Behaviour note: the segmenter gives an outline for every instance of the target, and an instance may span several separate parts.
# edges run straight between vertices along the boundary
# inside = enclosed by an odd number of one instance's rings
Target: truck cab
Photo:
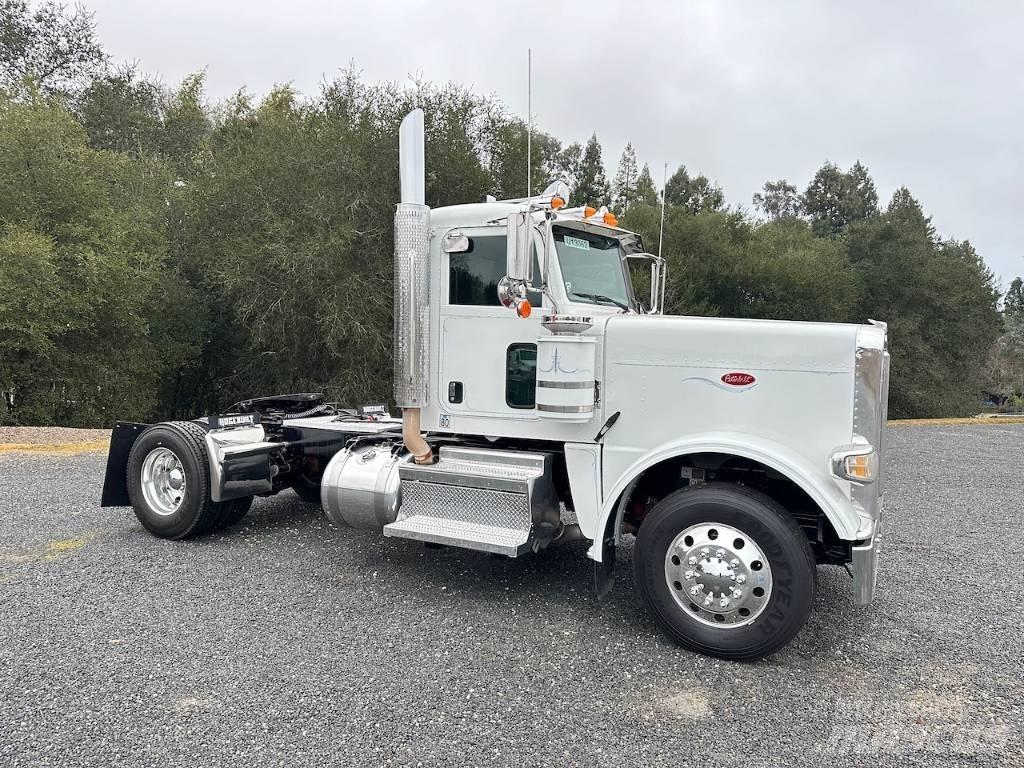
[[[340,525],[377,528],[390,538],[471,549],[507,557],[535,556],[549,546],[582,540],[599,595],[611,588],[619,545],[632,539],[634,586],[665,632],[689,649],[730,659],[757,659],[785,645],[802,627],[812,606],[817,566],[847,566],[852,570],[854,600],[867,605],[874,595],[881,516],[888,379],[887,330],[883,323],[856,325],[670,316],[663,314],[665,263],[604,209],[566,207],[567,189],[556,184],[538,196],[429,209],[423,202],[422,112],[407,116],[402,132],[402,199],[395,218],[394,399],[402,414],[348,411],[310,394],[246,401],[211,419],[153,425],[119,424],[114,431],[103,504],[131,504],[140,521],[154,534],[179,539],[229,524],[244,515],[253,496],[293,489]],[[633,280],[640,269],[650,271],[646,306],[634,292]]]
[[[431,324],[439,330],[431,336],[431,377],[436,383],[423,419],[438,429],[460,429],[497,436],[516,437],[527,433],[545,439],[573,439],[586,432],[576,423],[545,419],[535,404],[537,337],[546,334],[542,319],[555,313],[596,319],[597,324],[614,315],[640,313],[641,307],[633,292],[626,265],[627,253],[638,253],[639,236],[626,231],[584,222],[542,209],[531,216],[535,228],[531,254],[533,280],[523,293],[531,309],[525,317],[501,303],[498,284],[506,277],[507,217],[522,208],[522,204],[497,202],[447,207],[432,213],[430,300],[432,311]],[[546,212],[558,217],[549,228],[544,225]]]

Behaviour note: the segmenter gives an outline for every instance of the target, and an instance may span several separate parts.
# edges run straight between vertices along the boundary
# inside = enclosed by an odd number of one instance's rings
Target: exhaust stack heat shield
[[[427,405],[429,368],[429,265],[430,210],[424,203],[424,146],[423,113],[418,108],[405,117],[400,128],[400,169],[402,201],[397,207],[395,219],[394,371],[394,396],[396,404],[402,408],[421,408]]]

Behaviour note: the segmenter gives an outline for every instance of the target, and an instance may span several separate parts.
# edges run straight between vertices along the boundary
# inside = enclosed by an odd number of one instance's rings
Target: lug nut
[[[739,565],[739,560],[734,558],[730,561],[729,565],[733,568],[737,568]]]
[[[718,549],[716,552],[716,556],[719,560],[720,559],[724,558],[726,552],[722,549]]]
[[[701,589],[700,585],[695,585],[690,588],[690,594],[695,596],[701,593]]]
[[[736,576],[736,582],[740,584],[744,583],[746,580],[746,576],[741,574],[741,575]]]
[[[703,602],[705,606],[711,606],[713,602],[713,597],[709,595],[708,595]]]
[[[720,601],[719,603],[720,607],[725,608],[729,607],[730,603],[729,599],[725,597],[723,597]]]
[[[692,566],[697,564],[697,562],[698,562],[696,557],[692,556],[688,558],[688,564]]]
[[[735,588],[734,588],[732,592],[733,598],[737,599],[741,598],[743,594],[742,590]]]
[[[700,550],[700,552],[701,556],[706,558],[710,555],[710,551],[709,549],[705,547]]]
[[[697,575],[695,571],[691,570],[687,570],[685,573],[685,578],[688,580],[694,579]]]

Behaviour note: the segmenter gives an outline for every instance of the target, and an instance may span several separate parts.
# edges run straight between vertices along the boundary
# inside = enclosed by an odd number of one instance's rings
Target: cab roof
[[[445,230],[456,227],[476,227],[499,223],[512,213],[522,210],[523,203],[519,201],[497,201],[454,205],[430,209],[431,227]],[[640,239],[637,234],[625,229],[583,219],[568,212],[557,212],[554,223],[576,229],[618,238],[624,241],[639,243]]]

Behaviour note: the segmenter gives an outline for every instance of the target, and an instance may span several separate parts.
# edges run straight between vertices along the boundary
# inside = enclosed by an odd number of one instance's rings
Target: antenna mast
[[[532,194],[532,49],[528,48],[528,111],[527,134],[527,197],[529,198]]]
[[[659,244],[658,249],[658,256],[662,258],[662,248],[664,232],[665,211],[666,199],[667,173],[667,163],[664,164],[663,179],[662,200],[660,222]]]

